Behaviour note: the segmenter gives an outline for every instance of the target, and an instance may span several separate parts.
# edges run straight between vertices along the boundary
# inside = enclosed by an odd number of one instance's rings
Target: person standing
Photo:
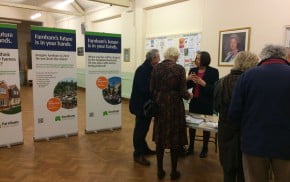
[[[197,67],[190,69],[189,74],[187,78],[187,89],[192,88],[193,96],[189,104],[189,112],[194,113],[208,115],[213,115],[213,98],[214,86],[215,82],[219,79],[219,74],[218,70],[209,66],[211,61],[210,54],[205,51],[197,52],[195,62]],[[200,154],[200,158],[204,158],[207,157],[208,151],[208,144],[210,136],[210,131],[203,131],[203,145],[202,150]],[[190,143],[186,154],[193,154],[194,148],[194,143],[196,130],[191,128],[189,129]]]
[[[259,58],[254,54],[247,51],[243,51],[238,53],[234,60],[234,66],[229,74],[224,77],[217,82],[215,87],[214,94],[214,110],[219,113],[218,130],[218,136],[219,154],[220,162],[222,166],[224,175],[224,182],[244,182],[244,175],[242,165],[242,156],[240,148],[240,135],[239,133],[232,124],[232,123],[228,118],[228,111],[232,96],[232,93],[235,86],[237,80],[243,72],[257,65]]]
[[[155,118],[154,123],[153,136],[153,140],[156,144],[157,160],[157,174],[159,179],[164,178],[165,174],[163,167],[163,163],[164,149],[170,149],[171,161],[172,168],[171,169],[171,176],[170,174],[172,180],[177,179],[181,176],[178,170],[177,172],[178,152],[180,147],[187,144],[185,113],[183,99],[188,99],[192,98],[192,93],[189,93],[186,89],[186,78],[185,69],[181,65],[175,64],[179,56],[179,52],[177,48],[171,47],[166,50],[164,54],[165,60],[154,68],[152,73],[150,89],[154,95],[154,97],[159,109],[159,111]]]
[[[143,156],[147,155],[151,155],[157,152],[150,150],[148,146],[146,140],[146,136],[148,132],[152,117],[145,117],[143,109],[143,106],[148,99],[151,98],[150,89],[150,84],[151,74],[153,67],[160,61],[160,57],[158,49],[153,49],[146,53],[146,59],[143,64],[138,67],[135,73],[134,77],[133,84],[129,106],[130,112],[136,116],[135,121],[135,126],[133,134],[134,155],[134,161],[140,164],[145,166],[149,166],[150,162]]]
[[[271,165],[274,174],[275,182],[283,182],[290,181],[290,144],[289,140],[290,136],[290,65],[286,58],[286,50],[283,46],[268,45],[261,51],[261,56],[262,60],[257,67],[249,70],[239,77],[234,90],[232,100],[230,105],[228,117],[232,121],[236,128],[240,129],[241,137],[241,147],[243,158],[243,168],[246,182],[269,181],[269,170]]]

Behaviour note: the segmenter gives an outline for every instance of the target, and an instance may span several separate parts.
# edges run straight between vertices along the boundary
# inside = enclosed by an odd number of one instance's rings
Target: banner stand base
[[[76,133],[71,133],[59,135],[47,137],[35,138],[34,136],[33,139],[35,142],[42,141],[47,140],[45,141],[50,141],[50,139],[65,138],[67,138],[71,136],[78,136],[78,132],[74,132]]]
[[[101,129],[91,130],[87,130],[86,128],[85,133],[85,134],[89,134],[96,133],[103,131],[111,131],[121,129],[121,126],[117,127],[114,127]]]
[[[0,148],[5,148],[3,147],[11,148],[11,146],[20,145],[21,145],[25,142],[22,141],[21,142],[17,142],[13,143],[5,144],[0,145]]]

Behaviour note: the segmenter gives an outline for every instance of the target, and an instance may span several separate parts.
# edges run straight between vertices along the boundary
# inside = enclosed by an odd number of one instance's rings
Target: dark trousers
[[[135,125],[133,136],[134,151],[134,155],[135,157],[140,156],[145,154],[145,153],[149,148],[146,141],[146,136],[148,132],[152,118],[148,118],[140,116],[136,116]]]
[[[246,181],[244,179],[244,174],[243,172],[242,165],[240,169],[236,169],[231,171],[224,171],[224,182],[242,182]]]
[[[208,131],[203,131],[203,150],[208,150],[208,144],[210,136],[210,132]],[[194,143],[196,132],[196,130],[191,128],[189,128],[190,143],[189,147],[195,148],[194,147]]]

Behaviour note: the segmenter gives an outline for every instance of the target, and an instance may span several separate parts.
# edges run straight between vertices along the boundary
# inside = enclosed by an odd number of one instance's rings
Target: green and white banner
[[[31,27],[32,57],[32,66],[34,74],[33,87],[34,109],[34,122],[35,140],[43,139],[47,139],[54,137],[73,135],[77,134],[77,93],[76,70],[76,37],[75,30],[59,29],[33,26]]]
[[[86,132],[118,128],[121,128],[121,79],[120,75],[121,65],[121,35],[119,34],[98,33],[92,32],[86,32],[85,35],[86,68]]]
[[[23,138],[21,110],[21,101],[20,97],[21,93],[20,90],[19,67],[18,45],[17,38],[17,26],[10,24],[0,24],[0,119],[0,146],[9,146],[14,144],[23,143]]]

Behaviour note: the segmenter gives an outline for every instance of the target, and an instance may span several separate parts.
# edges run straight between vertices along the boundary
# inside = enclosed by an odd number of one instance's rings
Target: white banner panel
[[[17,26],[9,24],[0,24],[0,119],[0,146],[9,146],[14,144],[23,143],[22,119],[21,118],[20,80],[19,77],[19,58],[18,54],[17,31]]]
[[[74,30],[59,29],[33,26],[31,28],[32,50],[32,66],[34,74],[33,87],[34,109],[35,140],[44,139],[48,139],[52,137],[65,136],[77,134],[77,94],[76,71],[76,38]]]
[[[117,128],[121,128],[121,79],[120,75],[121,63],[121,35],[119,34],[96,33],[92,32],[86,32],[85,35],[86,67],[86,132]]]

